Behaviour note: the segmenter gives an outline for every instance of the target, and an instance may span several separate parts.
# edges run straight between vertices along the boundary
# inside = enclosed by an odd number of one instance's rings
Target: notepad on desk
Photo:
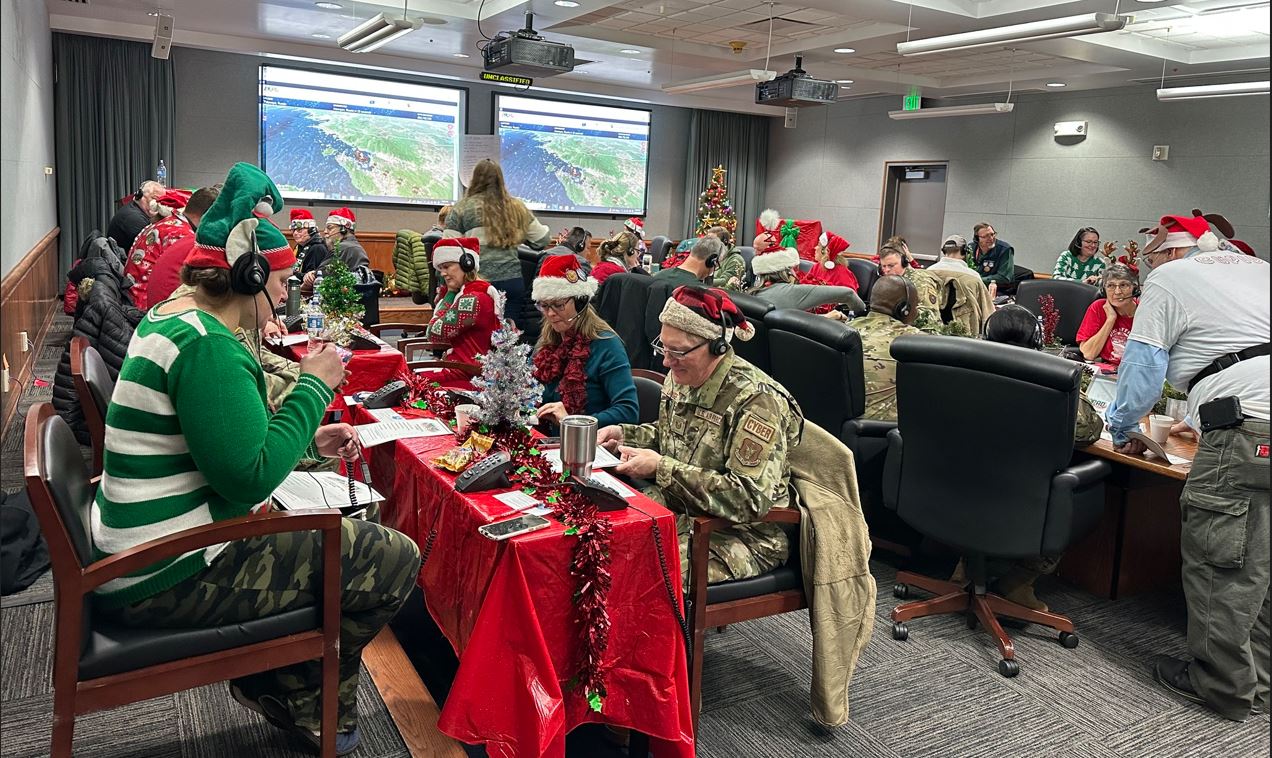
[[[1191,464],[1192,460],[1184,457],[1173,455],[1168,453],[1150,437],[1139,432],[1127,432],[1128,439],[1137,439],[1144,443],[1148,452],[1155,458],[1167,460],[1172,465]],[[1101,439],[1107,440],[1112,442],[1112,435],[1106,430],[1101,433]]]
[[[385,500],[384,496],[364,483],[355,481],[354,486],[355,505],[350,499],[349,481],[345,476],[329,471],[294,471],[288,475],[271,496],[281,510],[293,510],[320,507],[337,508],[346,513],[362,509],[371,503]]]
[[[387,420],[354,426],[358,433],[360,442],[363,447],[371,447],[387,442],[400,439],[448,435],[454,434],[445,423],[433,418],[420,419]]]

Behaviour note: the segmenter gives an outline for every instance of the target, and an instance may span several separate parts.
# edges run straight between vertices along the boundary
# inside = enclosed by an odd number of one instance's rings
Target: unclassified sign
[[[479,74],[482,81],[487,81],[528,87],[532,85],[533,81],[531,78],[484,71]]]

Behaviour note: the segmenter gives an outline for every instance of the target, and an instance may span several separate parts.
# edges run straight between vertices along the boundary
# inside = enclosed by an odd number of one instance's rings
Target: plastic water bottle
[[[167,185],[168,171],[166,166],[164,160],[160,159],[156,172],[156,180],[162,184]]]
[[[306,330],[308,337],[307,347],[309,351],[317,350],[325,338],[325,315],[322,309],[321,297],[319,287],[321,280],[321,273],[318,273],[315,280],[313,293],[306,310]]]

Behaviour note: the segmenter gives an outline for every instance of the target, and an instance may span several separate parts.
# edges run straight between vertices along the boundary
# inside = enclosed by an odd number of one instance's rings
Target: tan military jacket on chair
[[[928,269],[928,273],[937,278],[941,283],[943,293],[951,286],[954,300],[952,306],[952,320],[961,322],[966,328],[969,336],[976,337],[981,334],[984,323],[995,310],[987,288],[977,275],[969,269],[965,270],[972,275],[941,269]]]

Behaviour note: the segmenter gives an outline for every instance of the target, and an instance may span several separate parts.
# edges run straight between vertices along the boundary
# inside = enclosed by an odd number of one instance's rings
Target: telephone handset
[[[353,350],[380,350],[381,344],[375,340],[370,332],[359,328],[355,328],[350,330],[352,338],[348,347]]]
[[[380,408],[392,408],[401,404],[408,388],[407,383],[401,380],[393,380],[380,389],[370,393],[362,401],[364,407],[369,409]]]
[[[293,316],[283,318],[283,323],[286,329],[287,333],[294,333],[300,331],[305,319],[304,313]]]
[[[454,485],[457,492],[471,492],[511,487],[507,474],[513,464],[508,453],[502,451],[498,451],[488,455],[470,466],[456,478]]]
[[[572,477],[570,484],[578,493],[589,500],[600,511],[615,511],[625,509],[628,504],[625,498],[617,491],[605,484],[594,478],[582,479],[578,477]]]

